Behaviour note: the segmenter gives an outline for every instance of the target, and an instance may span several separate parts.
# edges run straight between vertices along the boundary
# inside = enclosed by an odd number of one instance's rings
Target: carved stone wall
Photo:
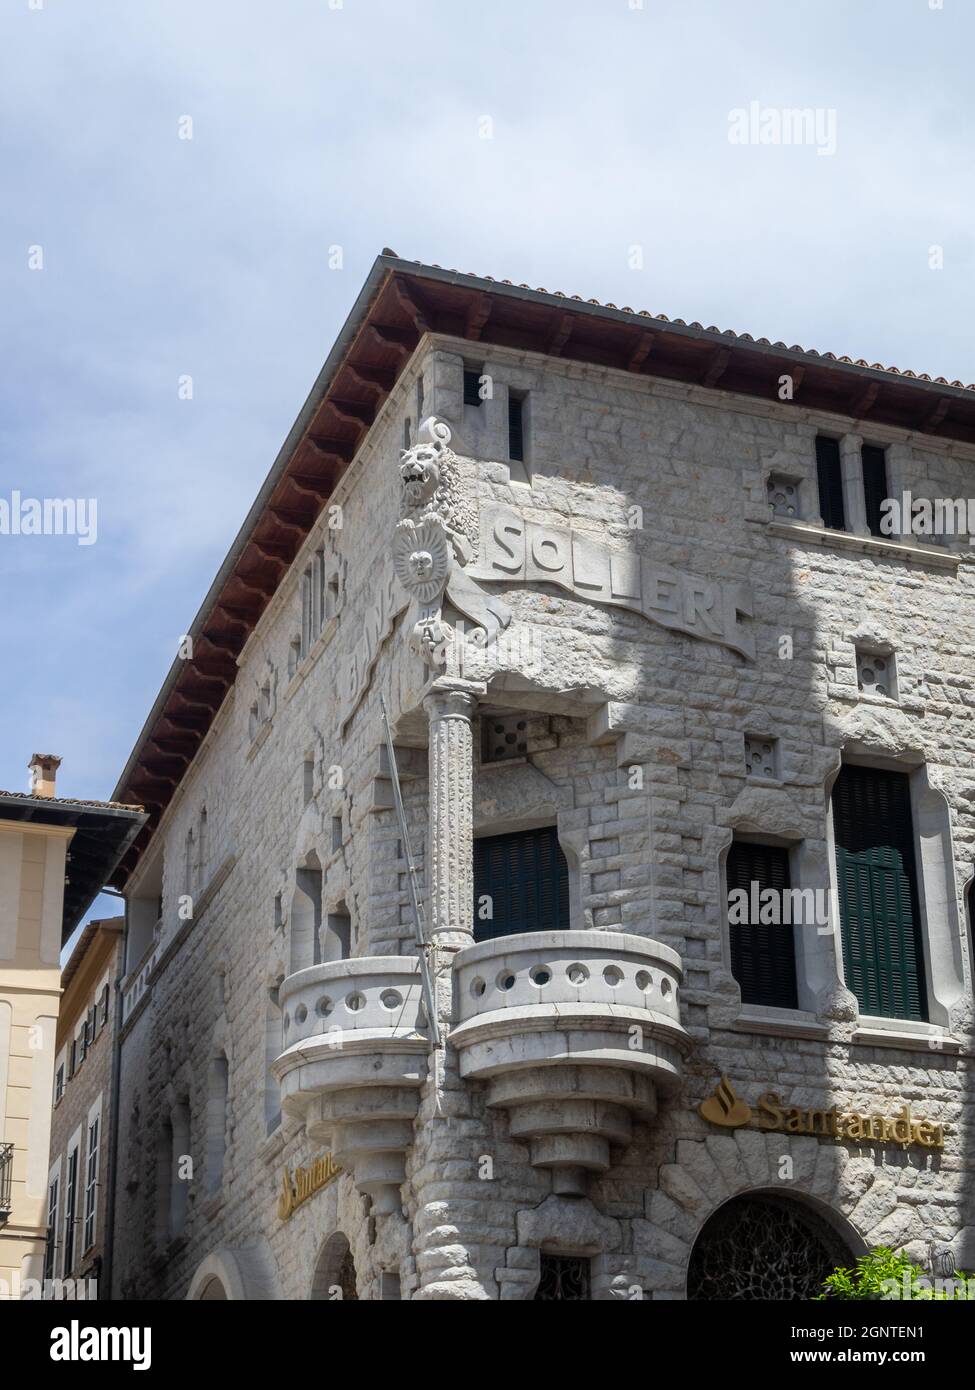
[[[435,1300],[533,1297],[541,1252],[585,1254],[596,1298],[682,1298],[690,1249],[708,1214],[734,1193],[767,1188],[828,1207],[861,1242],[891,1241],[923,1255],[931,1241],[975,1266],[975,1123],[971,1086],[971,955],[961,894],[975,861],[972,617],[975,591],[970,565],[930,567],[805,541],[769,528],[768,475],[784,474],[814,492],[816,429],[843,434],[850,421],[806,417],[802,409],[487,348],[496,394],[531,392],[531,487],[511,473],[496,416],[472,430],[462,407],[462,345],[429,339],[408,366],[341,489],[342,529],[331,538],[346,575],[334,623],[289,678],[301,571],[324,532],[309,539],[240,658],[240,697],[230,696],[155,838],[164,853],[164,955],[125,1029],[120,1110],[126,1157],[118,1188],[114,1288],[139,1297],[183,1297],[207,1257],[263,1239],[281,1298],[308,1298],[322,1246],[338,1230],[352,1245],[360,1298],[378,1297],[383,1274],[398,1270],[404,1296]],[[572,869],[572,925],[652,937],[678,952],[684,972],[680,1017],[692,1043],[680,1087],[592,1182],[585,1205],[591,1238],[573,1243],[568,1216],[481,1083],[462,1080],[451,1048],[432,1055],[405,1167],[404,1215],[376,1216],[345,1174],[281,1222],[275,1212],[281,1169],[312,1163],[319,1149],[290,1118],[269,1135],[264,1107],[269,988],[289,958],[289,910],[297,864],[313,851],[322,867],[323,916],[345,905],[357,955],[409,954],[414,948],[405,856],[381,749],[380,690],[395,724],[406,814],[430,921],[448,948],[471,931],[470,834],[511,824],[555,823]],[[838,973],[833,938],[802,943],[807,996],[789,1020],[744,1010],[728,961],[722,866],[733,833],[770,835],[801,848],[803,880],[819,887],[829,880],[827,792],[843,753],[854,749],[927,774],[919,821],[940,888],[925,900],[939,946],[944,1012],[934,1031],[864,1032]],[[428,693],[439,672],[409,647],[419,614],[393,568],[395,526],[430,509],[451,534],[451,566],[511,614],[476,670],[451,673],[478,688],[476,710]],[[941,1154],[749,1131],[717,1132],[696,1111],[722,1074],[749,1103],[772,1086],[800,1105],[894,1110],[904,1102],[950,1128]],[[156,1133],[163,1103],[178,1079],[186,1088],[194,1169],[182,1242],[154,1259]],[[232,1060],[228,1102],[233,1112],[220,1197],[205,1210],[206,1066],[218,1018]],[[404,501],[401,441],[421,371],[427,410],[453,431],[433,492]],[[965,495],[975,461],[966,450],[896,439],[903,482],[920,494]],[[475,734],[480,709],[545,715],[551,734],[521,762],[481,769]],[[214,891],[199,921],[179,922],[174,905],[184,890],[186,838],[206,805]],[[863,701],[856,687],[855,644],[865,631],[897,648],[899,702]],[[485,567],[485,516],[521,518],[507,538],[509,571]],[[778,738],[776,776],[760,786],[748,775],[745,736]],[[250,726],[250,693],[269,682],[275,706],[255,737]],[[641,589],[629,582],[609,556],[637,557]],[[437,594],[440,615],[453,624],[466,611]],[[449,1013],[448,970],[440,960],[441,1005]]]

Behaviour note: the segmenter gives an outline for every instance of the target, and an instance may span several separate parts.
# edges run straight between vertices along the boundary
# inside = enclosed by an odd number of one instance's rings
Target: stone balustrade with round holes
[[[633,1117],[648,1122],[656,1113],[657,1093],[675,1088],[689,1040],[680,1022],[681,965],[676,951],[655,941],[633,935],[593,931],[531,933],[497,938],[461,950],[454,959],[456,1020],[449,1042],[459,1051],[462,1076],[488,1082],[487,1105],[508,1110],[512,1136],[529,1141],[532,1164],[552,1171],[553,1190],[569,1195],[585,1191],[586,1173],[606,1171],[611,1165],[611,1148],[629,1144]]]
[[[420,1088],[427,1074],[428,1037],[418,962],[414,957],[360,957],[309,967],[285,979],[278,992],[284,1031],[284,1049],[271,1068],[281,1087],[282,1110],[304,1120],[309,1137],[329,1144],[335,1161],[352,1171],[358,1189],[371,1195],[377,1212],[399,1209],[399,1188],[405,1177],[405,1153],[411,1144]]]

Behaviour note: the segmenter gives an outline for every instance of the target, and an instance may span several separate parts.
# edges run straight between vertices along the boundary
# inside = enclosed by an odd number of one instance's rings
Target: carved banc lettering
[[[377,599],[371,604],[365,616],[360,637],[353,650],[341,678],[342,702],[341,725],[345,725],[352,716],[368,687],[382,645],[390,634],[398,616],[408,606],[409,596],[399,584],[395,575],[391,570],[379,591]]]
[[[588,600],[629,609],[663,626],[703,640],[717,642],[753,659],[755,654],[754,636],[740,620],[752,616],[751,599],[742,586],[711,581],[667,566],[656,565],[630,551],[619,551],[581,531],[529,522],[513,509],[495,505],[481,509],[481,551],[477,564],[466,571],[480,581],[517,580],[552,583]]]

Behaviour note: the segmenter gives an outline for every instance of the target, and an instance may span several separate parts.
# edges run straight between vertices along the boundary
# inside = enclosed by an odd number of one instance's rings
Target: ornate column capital
[[[476,682],[453,681],[448,682],[440,681],[433,685],[423,697],[422,702],[431,723],[435,721],[450,718],[463,718],[469,721],[474,717],[479,696],[484,693],[484,686]]]

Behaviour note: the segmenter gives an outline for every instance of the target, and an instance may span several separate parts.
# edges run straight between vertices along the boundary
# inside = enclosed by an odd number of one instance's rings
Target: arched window
[[[770,1301],[806,1301],[822,1291],[823,1280],[837,1265],[852,1265],[855,1256],[829,1223],[807,1204],[771,1193],[751,1193],[735,1198],[721,1206],[704,1225],[693,1247],[688,1271],[687,1296],[689,1300]]]
[[[229,1078],[229,1067],[225,1054],[221,1053],[211,1059],[208,1072],[206,1169],[206,1189],[210,1196],[218,1192],[222,1184],[226,1145],[227,1109]]]
[[[341,1232],[335,1232],[324,1244],[316,1262],[310,1299],[314,1301],[353,1301],[358,1299],[355,1265],[348,1238]]]

